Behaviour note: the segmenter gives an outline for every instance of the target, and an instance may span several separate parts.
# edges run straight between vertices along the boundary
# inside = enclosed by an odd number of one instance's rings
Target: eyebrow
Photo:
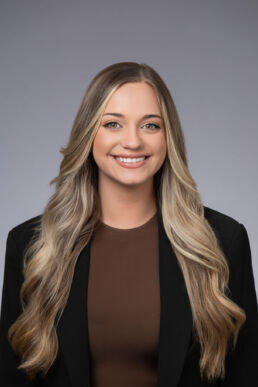
[[[154,114],[149,114],[145,115],[142,117],[143,119],[148,118],[160,118],[162,121],[162,117],[160,115]],[[107,113],[103,114],[103,116],[108,115],[112,115],[117,117],[121,117],[124,118],[125,116],[123,114],[119,113],[109,112],[111,113]]]

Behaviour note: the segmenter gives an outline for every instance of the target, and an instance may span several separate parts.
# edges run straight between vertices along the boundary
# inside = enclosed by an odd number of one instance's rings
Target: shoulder
[[[254,281],[253,277],[252,258],[250,243],[248,233],[246,227],[236,219],[213,209],[205,207],[205,217],[209,222],[218,238],[221,247],[228,261],[231,273],[231,277],[237,276],[236,284],[239,284],[240,280],[243,276],[249,277],[250,283]],[[232,282],[235,278],[231,278]]]
[[[40,222],[42,214],[40,214],[33,217],[27,219],[22,222],[17,224],[10,229],[8,233],[8,239],[10,239],[16,243],[19,247],[23,248],[30,240],[34,234],[35,229],[38,225]]]
[[[204,207],[204,215],[211,225],[219,229],[221,228],[228,229],[237,228],[240,223],[237,219],[227,214],[221,212],[212,208],[205,206]]]
[[[204,206],[204,215],[206,219],[210,225],[213,229],[220,242],[222,248],[224,249],[225,253],[228,253],[236,236],[241,232],[246,232],[246,230],[242,223],[241,223],[235,218],[227,214],[221,212],[210,207]]]
[[[41,214],[28,219],[27,219],[11,228],[8,233],[6,241],[5,264],[5,270],[9,270],[9,268],[17,270],[21,273],[22,271],[23,260],[24,252],[29,243],[32,239],[35,231],[35,227],[38,225],[42,215]]]

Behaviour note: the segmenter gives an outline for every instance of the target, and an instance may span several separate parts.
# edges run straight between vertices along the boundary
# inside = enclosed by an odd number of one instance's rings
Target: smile
[[[117,164],[123,167],[130,168],[136,168],[141,166],[144,165],[149,156],[142,157],[138,158],[125,158],[112,156],[114,160],[115,160]]]

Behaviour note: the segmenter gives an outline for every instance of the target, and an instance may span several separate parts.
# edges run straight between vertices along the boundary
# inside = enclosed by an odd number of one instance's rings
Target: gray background
[[[196,182],[204,204],[233,217],[245,225],[249,235],[256,286],[258,290],[257,180],[258,154],[257,150],[258,140],[257,122],[258,58],[257,46],[258,26],[258,1],[242,0],[147,1],[131,0],[95,1],[57,0],[0,0],[1,77],[0,100],[1,137],[0,162],[1,174],[0,287],[1,291],[7,233],[13,227],[29,218],[40,214],[53,191],[48,182],[57,175],[61,156],[59,149],[67,142],[74,118],[88,83],[103,68],[118,61],[131,61],[144,62],[154,67],[166,82],[176,103],[185,136],[190,170]]]

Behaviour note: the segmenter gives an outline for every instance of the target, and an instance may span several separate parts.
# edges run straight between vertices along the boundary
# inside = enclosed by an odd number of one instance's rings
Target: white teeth
[[[146,157],[136,158],[128,158],[114,157],[118,160],[122,162],[131,163],[139,162],[145,160]]]

